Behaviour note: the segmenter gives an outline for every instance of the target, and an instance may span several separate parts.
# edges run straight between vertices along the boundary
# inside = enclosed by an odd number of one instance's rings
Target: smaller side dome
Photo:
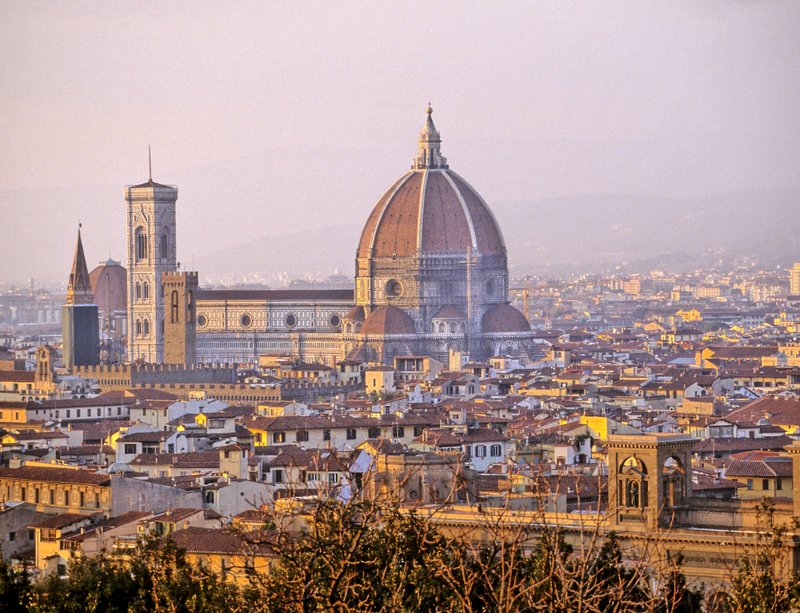
[[[404,311],[394,306],[388,305],[384,305],[379,307],[368,316],[362,329],[362,333],[370,335],[405,334],[416,334],[416,329],[413,321]]]
[[[491,307],[483,316],[481,326],[483,333],[527,332],[531,330],[530,325],[526,317],[516,308],[508,304],[498,304]]]
[[[355,322],[363,322],[365,319],[365,314],[363,306],[357,305],[352,308],[344,317],[343,319]]]

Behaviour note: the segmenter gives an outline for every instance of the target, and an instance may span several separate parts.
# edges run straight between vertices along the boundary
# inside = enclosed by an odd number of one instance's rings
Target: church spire
[[[447,161],[440,153],[441,137],[432,120],[432,108],[429,102],[426,110],[427,118],[419,137],[419,149],[418,154],[413,163],[413,168],[417,169],[434,168],[448,168]]]
[[[67,289],[66,304],[89,304],[93,303],[93,295],[90,282],[88,269],[84,253],[80,232],[81,224],[79,224],[77,243]]]

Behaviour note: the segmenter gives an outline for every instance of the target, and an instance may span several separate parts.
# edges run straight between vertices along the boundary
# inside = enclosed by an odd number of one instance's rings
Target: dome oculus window
[[[240,318],[240,322],[241,326],[246,327],[250,327],[252,324],[252,319],[250,315],[248,314],[243,314]]]
[[[285,319],[286,326],[291,328],[297,325],[297,317],[293,314],[288,314]]]
[[[338,315],[334,314],[329,318],[329,322],[330,326],[334,328],[338,328],[339,327],[341,323],[341,319]]]
[[[208,324],[207,318],[204,314],[200,314],[197,318],[197,325],[200,327],[204,327]]]
[[[386,293],[387,297],[392,298],[396,298],[402,296],[403,290],[402,284],[398,280],[392,279],[387,282],[386,287]]]

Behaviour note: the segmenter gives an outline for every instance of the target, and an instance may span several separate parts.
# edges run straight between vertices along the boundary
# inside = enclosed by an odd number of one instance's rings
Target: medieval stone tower
[[[691,461],[691,449],[697,439],[681,434],[651,434],[647,435],[620,435],[608,437],[608,507],[609,527],[616,528],[650,530],[673,527],[680,523],[680,511],[686,507],[692,492]]]
[[[196,362],[196,336],[195,327],[196,307],[195,298],[198,285],[198,276],[196,272],[177,272],[173,273],[164,273],[162,277],[162,284],[164,292],[164,355],[163,362],[167,364],[174,364],[189,366]]]
[[[131,361],[140,360],[153,363],[163,362],[164,357],[164,293],[162,287],[162,274],[177,271],[176,252],[176,204],[178,193],[177,187],[156,183],[150,178],[147,182],[124,188],[127,218],[128,282],[128,356]]]

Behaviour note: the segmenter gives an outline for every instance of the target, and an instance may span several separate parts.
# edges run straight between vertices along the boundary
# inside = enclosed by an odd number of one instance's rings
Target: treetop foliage
[[[259,573],[245,559],[243,581],[233,582],[187,560],[186,554],[169,539],[144,538],[128,556],[105,553],[93,558],[77,557],[70,562],[67,577],[50,576],[32,584],[26,569],[15,569],[0,560],[0,612],[77,613],[169,612],[175,613],[331,611],[342,612],[448,611],[549,612],[630,612],[685,613],[702,610],[703,591],[688,585],[682,572],[680,555],[661,571],[633,561],[623,553],[615,533],[591,541],[577,552],[557,528],[540,530],[534,535],[523,527],[508,532],[486,520],[484,541],[444,536],[430,520],[396,507],[382,508],[373,502],[318,502],[302,535],[286,539],[272,531],[238,532],[242,539],[252,539],[252,552],[270,551],[270,572]],[[733,574],[728,596],[711,601],[718,611],[743,612],[789,611],[800,603],[800,580],[780,583],[775,572],[775,547],[781,547],[784,534],[777,534],[766,543],[760,557],[744,558]]]

